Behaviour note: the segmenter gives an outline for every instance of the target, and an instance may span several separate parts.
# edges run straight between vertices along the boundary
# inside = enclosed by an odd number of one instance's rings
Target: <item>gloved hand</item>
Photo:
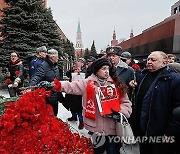
[[[111,109],[112,110],[112,114],[107,115],[104,117],[107,117],[112,118],[116,120],[120,120],[120,113],[116,112],[115,111]]]
[[[14,82],[12,85],[13,88],[14,86],[14,88],[18,87],[18,82]]]
[[[54,87],[54,83],[52,82],[45,81],[41,81],[37,86],[41,88],[42,87],[43,87],[47,90],[49,90],[53,88]]]
[[[18,85],[21,81],[22,80],[18,77],[14,80],[14,84],[13,82],[12,87],[16,88],[17,86],[18,88]]]

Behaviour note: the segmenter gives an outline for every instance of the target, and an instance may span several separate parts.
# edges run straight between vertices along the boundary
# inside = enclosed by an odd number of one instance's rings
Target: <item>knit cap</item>
[[[49,49],[51,50],[48,50],[47,54],[48,56],[52,56],[58,54],[58,51],[54,49]]]
[[[47,50],[46,46],[40,46],[42,47],[38,47],[36,50],[37,53],[42,52],[47,52]]]
[[[96,74],[96,73],[102,66],[107,65],[111,68],[112,66],[112,64],[109,59],[105,58],[100,58],[96,60],[92,63],[92,69],[94,74]]]

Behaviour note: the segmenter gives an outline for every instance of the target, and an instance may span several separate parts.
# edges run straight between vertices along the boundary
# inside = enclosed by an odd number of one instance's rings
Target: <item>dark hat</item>
[[[91,58],[87,59],[87,62],[92,62],[96,60],[96,58],[91,56],[89,57]]]
[[[48,56],[52,56],[59,53],[58,52],[58,51],[54,49],[49,49],[51,50],[48,50],[47,54]]]
[[[46,46],[40,46],[42,47],[38,47],[36,50],[37,53],[42,52],[47,52],[47,50]]]
[[[96,59],[92,64],[92,68],[94,75],[102,66],[107,65],[111,68],[112,66],[112,64],[109,59],[105,58],[98,58],[100,59]]]
[[[119,46],[111,46],[106,48],[106,53],[107,55],[114,54],[120,56],[122,52],[122,48]]]
[[[126,59],[124,60],[131,58],[132,57],[130,52],[126,51],[122,53],[120,57],[122,58],[120,59]]]

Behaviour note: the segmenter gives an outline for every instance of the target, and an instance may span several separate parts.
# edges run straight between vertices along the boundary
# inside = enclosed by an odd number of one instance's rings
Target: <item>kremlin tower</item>
[[[113,34],[112,38],[113,38],[111,42],[111,46],[114,46],[118,44],[118,40],[116,40],[116,37],[115,28]]]
[[[78,21],[78,26],[76,36],[75,52],[76,59],[80,59],[78,58],[83,57],[84,53],[84,51],[83,47],[81,34],[80,21]]]

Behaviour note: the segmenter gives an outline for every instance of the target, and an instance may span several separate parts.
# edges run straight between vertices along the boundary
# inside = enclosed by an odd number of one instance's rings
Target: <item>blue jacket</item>
[[[51,82],[56,78],[60,80],[60,76],[59,69],[57,63],[53,64],[48,58],[45,58],[44,62],[41,63],[37,69],[37,70],[33,76],[32,77],[29,83],[29,86],[34,86],[41,82],[42,81],[46,81]],[[51,97],[48,100],[49,103],[50,101],[50,104],[57,104],[59,99],[60,103],[61,102],[63,101],[63,97],[61,93],[59,92],[52,91]]]
[[[46,81],[51,82],[56,78],[60,80],[60,76],[59,69],[57,64],[53,64],[48,58],[45,58],[44,62],[41,63],[37,69],[37,70],[33,76],[32,77],[29,84],[31,86],[37,85],[40,81]]]
[[[30,62],[29,65],[29,74],[30,80],[34,74],[39,66],[39,65],[45,60],[39,57],[35,56],[34,56]]]
[[[147,92],[142,102],[141,114],[140,119],[140,127],[138,128],[145,128],[145,134],[143,134],[149,136],[152,135],[170,135],[175,136],[180,135],[180,121],[179,121],[174,117],[172,113],[174,108],[180,106],[180,75],[168,67],[165,67],[159,74],[154,81]],[[135,107],[134,118],[133,116],[134,122],[133,120],[134,125],[133,125],[135,132],[136,135],[141,135],[141,131],[137,129],[138,121],[137,117],[136,117],[138,113],[136,113],[138,107],[138,102],[136,102]],[[140,79],[138,85],[139,85],[136,98],[138,98],[139,92],[139,90],[144,79],[147,74],[147,71],[143,71],[138,78]]]

